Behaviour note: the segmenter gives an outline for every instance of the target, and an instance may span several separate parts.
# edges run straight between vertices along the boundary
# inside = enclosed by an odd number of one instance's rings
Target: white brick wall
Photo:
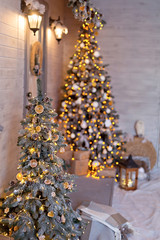
[[[111,83],[113,87],[112,91],[114,96],[115,96],[116,108],[120,116],[120,128],[124,131],[133,135],[135,134],[134,127],[135,121],[139,119],[143,120],[145,124],[145,137],[152,142],[158,154],[159,142],[159,137],[160,95],[160,14],[160,2],[157,0],[136,0],[132,1],[128,0],[92,0],[93,4],[101,10],[107,23],[108,23],[100,33],[97,39],[103,55],[104,62],[109,64],[108,70],[112,79]]]
[[[15,177],[17,165],[18,155],[18,149],[16,145],[18,135],[18,131],[20,127],[20,120],[22,119],[23,105],[23,85],[24,63],[24,21],[23,17],[19,15],[20,9],[20,0],[0,0],[0,114],[0,124],[5,128],[0,135],[0,190],[7,182]]]

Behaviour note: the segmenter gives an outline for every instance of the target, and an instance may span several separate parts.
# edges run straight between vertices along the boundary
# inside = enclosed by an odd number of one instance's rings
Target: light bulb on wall
[[[59,43],[61,41],[63,34],[68,34],[68,28],[64,26],[62,22],[61,23],[60,18],[59,16],[57,20],[53,19],[50,17],[49,20],[49,24],[54,32],[56,39],[58,42]]]
[[[39,14],[35,12],[32,12],[32,13],[28,15],[28,22],[30,30],[31,30],[34,32],[34,36],[35,34],[40,28],[42,20],[42,16]]]

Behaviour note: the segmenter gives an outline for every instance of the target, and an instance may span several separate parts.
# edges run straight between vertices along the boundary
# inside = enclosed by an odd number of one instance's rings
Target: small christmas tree
[[[17,240],[37,240],[57,240],[68,239],[78,240],[84,229],[84,225],[81,218],[77,212],[72,209],[70,198],[66,195],[73,190],[74,186],[73,177],[62,170],[63,160],[56,156],[56,153],[64,151],[65,144],[63,142],[63,138],[61,134],[57,129],[58,125],[54,121],[54,119],[57,115],[51,106],[51,99],[41,93],[40,79],[38,78],[38,95],[35,99],[31,97],[27,100],[31,103],[27,106],[28,112],[25,119],[21,123],[23,128],[20,132],[20,136],[18,140],[18,146],[21,146],[21,156],[19,160],[18,173],[16,176],[16,182],[12,181],[9,188],[7,190],[7,196],[2,201],[1,209],[3,214],[0,220],[0,232],[4,235],[8,235]]]
[[[102,59],[96,39],[97,31],[97,27],[93,22],[89,23],[85,22],[81,27],[76,47],[76,50],[70,61],[67,79],[65,80],[64,93],[61,105],[61,118],[64,123],[65,131],[66,141],[70,146],[72,151],[84,150],[90,149],[89,175],[98,176],[97,172],[107,167],[113,167],[113,165],[118,163],[120,157],[121,141],[119,137],[119,133],[116,129],[119,117],[114,108],[114,104],[113,97],[111,93],[110,78],[106,69],[106,65],[104,65]]]

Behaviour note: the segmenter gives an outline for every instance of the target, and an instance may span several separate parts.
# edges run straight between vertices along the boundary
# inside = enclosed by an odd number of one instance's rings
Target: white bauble
[[[73,132],[71,135],[72,140],[73,139],[75,138],[75,134]]]
[[[105,93],[104,92],[103,99],[107,99],[107,94]]]
[[[95,51],[94,54],[94,56],[98,58],[100,55],[101,54],[97,51]]]
[[[118,142],[119,141],[114,141],[113,144],[115,146],[117,146]]]
[[[111,121],[108,119],[106,119],[105,124],[106,127],[110,127],[111,125]]]
[[[80,108],[78,111],[79,114],[82,114],[83,112]]]
[[[64,100],[61,104],[61,105],[63,108],[66,104]]]
[[[99,28],[101,25],[99,21],[97,21],[96,24],[97,27]]]
[[[92,162],[92,167],[95,168],[99,166],[100,164],[100,162],[95,160]]]
[[[85,63],[88,64],[90,63],[89,59],[85,59]]]
[[[93,103],[93,107],[97,108],[99,106],[98,102],[94,101]]]
[[[103,143],[103,141],[101,140],[98,142],[101,146]]]
[[[82,48],[86,45],[82,42],[81,44],[80,44],[81,49]]]
[[[81,88],[82,87],[84,86],[84,82],[82,81],[80,84]]]
[[[108,146],[108,151],[112,151],[112,146]]]
[[[75,103],[80,105],[82,100],[80,96],[76,101],[77,102]]]
[[[88,131],[89,133],[93,133],[93,129],[91,128],[89,128]]]
[[[73,84],[74,91],[75,90],[76,90],[80,87],[76,84]]]
[[[108,107],[106,111],[108,113],[108,115],[111,111]]]
[[[105,148],[102,153],[105,154],[107,154],[107,150]]]
[[[68,113],[68,116],[71,117],[72,117],[72,113]]]
[[[100,80],[103,81],[105,81],[105,76],[103,74],[101,77],[100,75]]]
[[[88,128],[87,127],[87,123],[83,120],[81,123],[81,127],[84,129]]]
[[[95,93],[97,91],[96,88],[92,88],[92,93]]]

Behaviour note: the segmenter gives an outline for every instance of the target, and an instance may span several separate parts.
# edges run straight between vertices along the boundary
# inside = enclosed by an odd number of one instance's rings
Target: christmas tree
[[[57,129],[58,125],[53,121],[57,115],[51,106],[51,100],[47,96],[43,96],[41,89],[40,79],[38,77],[38,96],[34,98],[30,97],[28,99],[30,103],[27,107],[28,113],[25,118],[21,123],[23,127],[20,131],[20,136],[18,139],[18,145],[22,149],[18,167],[18,173],[16,176],[16,181],[12,181],[9,188],[6,190],[7,194],[5,198],[1,199],[2,202],[1,207],[2,215],[0,219],[0,232],[4,235],[8,235],[17,240],[37,240],[57,240],[68,239],[78,240],[84,229],[84,225],[81,218],[77,212],[72,209],[70,198],[66,194],[73,191],[74,185],[73,176],[63,172],[63,160],[56,156],[57,151],[63,152],[65,146],[62,135]]]
[[[93,176],[98,176],[98,172],[108,167],[113,167],[114,164],[118,164],[119,158],[120,158],[121,142],[118,131],[116,131],[119,116],[118,115],[114,108],[114,104],[113,97],[111,93],[110,78],[106,69],[106,65],[104,65],[102,59],[96,39],[97,32],[97,28],[93,22],[90,23],[84,22],[80,30],[75,52],[70,61],[69,66],[68,74],[63,88],[64,92],[61,105],[61,118],[64,123],[66,141],[70,146],[72,151],[83,150],[90,149],[89,174]]]

